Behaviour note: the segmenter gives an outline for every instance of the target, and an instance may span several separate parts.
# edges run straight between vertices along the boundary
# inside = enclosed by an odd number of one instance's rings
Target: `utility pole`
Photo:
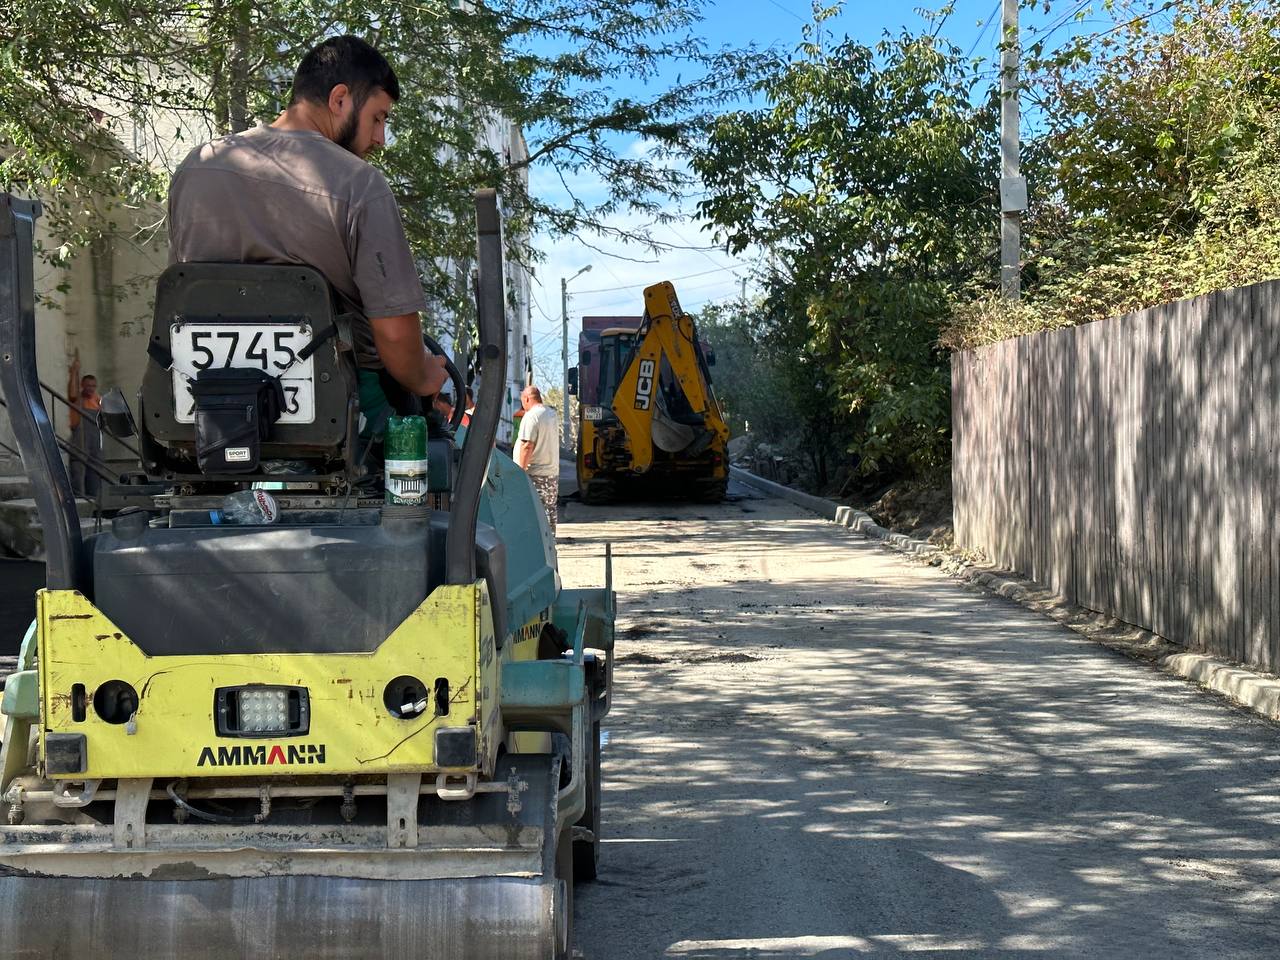
[[[571,435],[569,417],[568,343],[567,284],[578,276],[591,270],[592,265],[588,264],[572,276],[561,280],[562,296],[562,370],[563,374],[562,385],[562,408],[561,412],[563,447],[567,450],[571,449]]]
[[[1002,0],[1001,91],[1001,286],[1002,294],[1006,299],[1019,300],[1021,295],[1020,268],[1021,219],[1027,205],[1026,179],[1020,175],[1020,152],[1019,65],[1020,59],[1019,0]]]

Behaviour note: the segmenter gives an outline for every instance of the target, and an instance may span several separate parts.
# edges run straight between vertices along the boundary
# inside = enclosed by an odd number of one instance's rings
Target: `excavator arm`
[[[613,400],[613,412],[628,434],[632,472],[644,473],[652,463],[654,445],[670,452],[704,448],[717,441],[722,445],[728,440],[728,429],[708,383],[698,352],[696,330],[692,317],[682,311],[672,282],[663,282],[644,289],[645,315],[630,363],[621,378]],[[677,418],[667,408],[664,386],[664,362],[689,409]]]

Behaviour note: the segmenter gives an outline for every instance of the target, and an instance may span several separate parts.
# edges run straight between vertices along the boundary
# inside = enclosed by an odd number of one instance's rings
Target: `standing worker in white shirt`
[[[540,389],[531,385],[523,389],[520,400],[524,412],[514,450],[516,463],[529,474],[532,483],[545,509],[553,537],[557,528],[559,463],[559,435],[558,418],[555,411],[543,403]]]

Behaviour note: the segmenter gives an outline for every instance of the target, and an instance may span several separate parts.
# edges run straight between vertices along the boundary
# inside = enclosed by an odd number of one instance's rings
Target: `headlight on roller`
[[[220,736],[263,737],[298,735],[307,733],[309,728],[309,706],[307,690],[295,687],[249,686],[217,689],[215,697],[215,711],[217,731]]]

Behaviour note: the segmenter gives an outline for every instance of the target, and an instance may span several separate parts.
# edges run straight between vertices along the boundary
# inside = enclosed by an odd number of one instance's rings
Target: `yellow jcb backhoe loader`
[[[581,497],[585,503],[602,503],[622,497],[665,496],[714,503],[724,498],[728,477],[726,449],[729,431],[712,389],[710,368],[715,356],[698,338],[694,318],[682,311],[672,282],[663,282],[644,289],[645,312],[642,318],[585,318],[579,346],[580,366],[570,371],[570,390],[579,396],[579,439],[577,451],[577,477]]]

